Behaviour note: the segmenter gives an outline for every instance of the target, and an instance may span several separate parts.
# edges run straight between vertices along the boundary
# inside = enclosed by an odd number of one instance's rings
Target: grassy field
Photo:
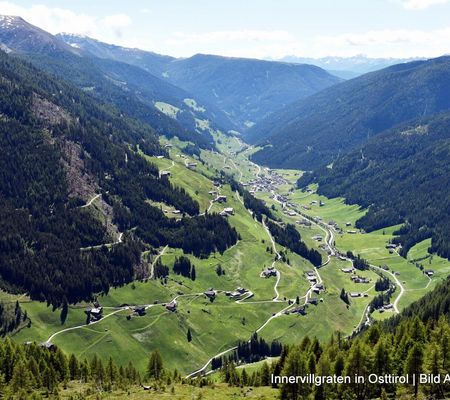
[[[240,234],[240,241],[222,254],[216,253],[203,260],[187,254],[196,269],[195,281],[171,273],[167,282],[156,280],[137,282],[118,288],[111,288],[108,293],[99,297],[99,301],[105,308],[105,318],[100,322],[86,327],[84,309],[86,304],[71,306],[66,322],[61,326],[59,310],[54,311],[43,303],[29,301],[26,297],[10,296],[0,293],[0,299],[19,300],[31,319],[32,327],[23,329],[13,337],[18,341],[36,340],[40,343],[62,329],[80,326],[79,328],[58,334],[53,341],[65,351],[88,357],[95,353],[106,360],[110,355],[122,364],[132,361],[139,369],[145,369],[148,353],[159,348],[167,366],[188,374],[202,366],[210,357],[246,339],[271,316],[286,307],[284,300],[304,296],[310,286],[303,273],[312,269],[312,264],[277,244],[278,251],[285,250],[290,265],[276,261],[275,266],[282,275],[277,288],[281,302],[270,302],[276,295],[274,287],[277,278],[260,278],[260,272],[274,262],[275,256],[269,251],[272,245],[268,234],[261,224],[254,220],[242,204],[240,198],[226,185],[220,188],[220,193],[227,196],[226,204],[211,203],[213,198],[208,192],[215,189],[213,179],[222,169],[244,183],[254,179],[256,173],[267,174],[266,170],[250,162],[247,157],[256,149],[243,144],[238,137],[227,137],[219,132],[212,131],[221,153],[201,150],[201,160],[183,154],[184,143],[171,138],[170,158],[148,157],[159,169],[171,171],[170,181],[175,185],[184,188],[200,205],[201,212],[211,207],[210,212],[220,212],[225,207],[233,207],[234,215],[227,218]],[[304,193],[294,187],[301,171],[278,170],[288,182],[277,189],[286,195],[295,208],[312,216],[319,216],[326,222],[332,220],[345,229],[344,233],[335,237],[336,247],[341,251],[351,250],[378,266],[388,265],[391,271],[398,272],[406,291],[399,303],[399,308],[403,308],[430,290],[450,272],[450,262],[427,253],[429,240],[415,245],[405,259],[385,248],[397,227],[390,227],[376,232],[351,234],[347,232],[366,211],[356,206],[346,205],[343,199],[328,199],[315,193]],[[282,315],[271,320],[259,334],[267,340],[277,339],[285,343],[297,343],[306,334],[326,341],[335,330],[348,335],[360,324],[367,305],[376,294],[374,284],[378,276],[370,270],[359,274],[370,278],[370,284],[355,284],[341,269],[349,263],[332,258],[329,264],[319,270],[326,290],[318,296],[321,300],[317,306],[309,305],[306,315]],[[302,216],[289,216],[284,213],[280,204],[270,198],[272,193],[258,192],[257,196],[275,208],[274,213],[280,220],[294,224],[309,247],[319,248],[320,243],[311,238],[318,234],[325,236],[323,229],[315,225],[305,229],[296,223]],[[238,287],[245,287],[252,291],[253,297],[239,304],[225,296],[221,291],[231,291]],[[114,309],[122,305],[151,305],[145,316],[127,318],[132,311]],[[162,262],[171,268],[176,257],[183,254],[179,249],[168,248],[161,257]],[[366,293],[367,297],[352,298],[349,307],[338,297],[343,287],[348,292]],[[168,312],[161,304],[169,301],[177,296],[179,305],[176,313]],[[220,292],[213,303],[202,293],[211,287]],[[425,269],[433,269],[436,275],[430,280],[415,264],[422,264]],[[236,391],[222,389],[224,398],[231,398]],[[387,318],[391,313],[375,313],[377,319]],[[187,162],[197,162],[197,167],[193,170],[187,168]],[[226,274],[220,276],[215,272],[219,264]],[[192,342],[186,341],[188,328],[192,334]],[[270,399],[272,391],[260,395]],[[307,205],[311,210],[304,210],[301,205]],[[187,388],[176,388],[180,393]],[[325,260],[327,254],[320,250]]]
[[[102,399],[109,400],[122,399],[126,398],[130,400],[152,399],[157,400],[198,400],[202,399],[207,400],[233,400],[245,398],[245,399],[264,400],[274,400],[279,398],[279,390],[268,387],[230,387],[226,384],[220,383],[213,383],[207,386],[201,388],[183,384],[173,384],[165,386],[157,390],[145,391],[141,388],[137,387],[133,387],[125,391],[118,390],[111,393],[101,393],[94,387],[90,387],[86,388],[86,385],[81,385],[75,382],[70,382],[65,390],[62,386],[59,392],[60,399],[74,399],[77,394],[81,394],[90,400],[97,400]]]

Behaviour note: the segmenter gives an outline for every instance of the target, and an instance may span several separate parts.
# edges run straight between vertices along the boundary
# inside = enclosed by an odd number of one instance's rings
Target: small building
[[[358,232],[355,230],[348,230],[347,233],[350,234],[355,234]]]
[[[186,165],[187,168],[190,169],[195,169],[197,166],[198,165],[197,162],[188,162]]]
[[[301,307],[296,307],[291,310],[290,312],[294,314],[306,315],[306,307],[304,306],[299,306]]]
[[[308,300],[308,304],[317,305],[318,305],[319,300],[316,298],[309,298]]]
[[[222,203],[226,202],[227,200],[227,196],[223,195],[220,195],[216,197],[215,202]]]
[[[319,241],[319,242],[323,240],[323,237],[320,235],[316,235],[311,238],[314,240]]]
[[[164,148],[171,148],[174,146],[172,144],[168,143],[164,145]]]
[[[172,214],[178,215],[181,214],[181,211],[176,209],[172,211]]]
[[[215,292],[212,288],[204,292],[204,295],[209,298],[212,299],[214,299],[216,296],[216,290]]]
[[[146,307],[144,306],[136,306],[134,307],[134,311],[137,315],[141,316],[144,316],[146,313]]]
[[[385,310],[389,310],[393,309],[393,305],[391,304],[387,304],[383,306],[384,311]]]
[[[345,273],[351,273],[353,272],[353,268],[342,268],[341,271]]]
[[[428,270],[424,270],[424,272],[428,277],[432,277],[434,274],[434,270],[430,269],[426,269]]]
[[[177,308],[177,302],[175,299],[165,305],[165,307],[168,311],[175,312]]]
[[[345,226],[346,224],[346,228],[347,227],[351,226],[353,224],[350,222],[346,222]]]
[[[231,207],[226,207],[228,208],[224,208],[223,211],[225,213],[229,215],[234,215],[234,209]]]
[[[172,174],[171,173],[170,171],[160,171],[160,177],[168,177]]]
[[[318,294],[323,291],[324,291],[325,288],[324,287],[323,283],[316,283],[313,288],[312,290],[317,294]]]
[[[56,346],[52,343],[47,341],[48,342],[44,342],[40,343],[40,347],[48,349],[49,351],[53,351],[56,350]]]
[[[361,293],[353,292],[351,292],[350,295],[350,297],[355,298],[361,297]]]
[[[389,243],[387,244],[386,244],[385,248],[388,249],[394,249],[398,246],[395,244]]]
[[[217,195],[217,191],[213,190],[211,191],[209,191],[208,194],[211,195]]]
[[[277,276],[277,270],[272,267],[269,267],[262,271],[261,276],[267,278],[274,276]]]

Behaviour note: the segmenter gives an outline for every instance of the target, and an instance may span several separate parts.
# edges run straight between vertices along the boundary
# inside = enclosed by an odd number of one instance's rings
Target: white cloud
[[[365,53],[375,57],[433,57],[450,53],[450,27],[445,28],[427,31],[421,30],[390,29],[382,30],[376,30],[360,33],[348,33],[332,36],[321,36],[316,39],[314,46],[317,50],[321,48],[325,49],[328,54],[348,56]]]
[[[437,5],[441,5],[449,3],[450,0],[402,0],[402,4],[405,9],[412,10],[422,10]]]
[[[131,25],[131,18],[125,14],[108,15],[100,18],[81,13],[76,13],[72,10],[38,4],[27,7],[23,7],[7,1],[0,1],[0,14],[9,15],[17,15],[22,17],[28,22],[41,28],[53,34],[64,32],[82,34],[94,37],[103,40],[113,40],[121,37],[123,33],[123,29]]]
[[[241,57],[252,57],[261,58],[270,55],[274,57],[286,55],[286,52],[292,52],[297,46],[295,38],[289,32],[281,30],[229,30],[225,31],[214,31],[202,33],[195,33],[175,32],[170,35],[165,42],[166,45],[172,47],[176,53],[189,56],[188,52],[192,49],[196,52]]]

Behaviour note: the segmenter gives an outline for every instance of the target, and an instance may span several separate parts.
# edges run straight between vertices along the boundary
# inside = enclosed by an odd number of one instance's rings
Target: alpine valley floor
[[[363,233],[353,228],[356,220],[366,212],[355,205],[346,205],[343,198],[330,199],[317,195],[313,184],[306,193],[296,189],[296,182],[302,171],[288,170],[268,170],[249,161],[249,155],[256,151],[237,136],[228,136],[212,129],[219,151],[201,151],[200,157],[190,157],[182,151],[187,144],[174,139],[162,141],[169,149],[170,158],[148,157],[159,169],[170,173],[170,181],[176,186],[183,187],[200,205],[201,212],[221,212],[225,207],[233,209],[233,215],[228,216],[230,223],[241,234],[238,243],[221,254],[217,253],[205,259],[186,255],[196,267],[196,279],[192,280],[170,272],[169,280],[150,279],[115,288],[97,298],[104,309],[103,318],[86,326],[85,303],[70,306],[67,320],[61,326],[59,309],[54,311],[44,303],[29,300],[26,296],[0,295],[9,301],[18,301],[31,320],[31,325],[14,334],[13,339],[19,342],[33,341],[54,343],[68,353],[89,357],[95,353],[106,361],[111,355],[116,362],[125,364],[131,361],[144,372],[149,352],[158,348],[168,368],[176,368],[185,375],[209,372],[211,358],[231,351],[238,342],[248,340],[255,331],[267,341],[276,339],[283,343],[296,343],[306,334],[327,340],[334,330],[349,336],[369,319],[367,307],[376,294],[375,283],[382,274],[397,286],[392,299],[392,309],[383,312],[375,311],[370,318],[379,319],[389,317],[425,294],[450,273],[450,262],[427,252],[428,242],[419,243],[411,249],[406,259],[399,256],[396,250],[385,248],[393,237],[394,226],[373,233]],[[257,222],[243,204],[242,198],[227,185],[214,187],[214,178],[222,171],[252,189],[256,188],[254,195],[267,203],[281,222],[294,224],[308,246],[319,249],[323,256],[324,264],[319,268],[275,242],[263,223]],[[345,254],[349,250],[370,262],[372,268],[357,274],[369,283],[354,283],[342,269],[351,268],[351,261]],[[171,268],[176,257],[182,255],[181,249],[159,248],[158,260]],[[325,290],[319,294],[314,294],[306,276],[306,271],[312,271]],[[297,296],[299,304],[307,304],[311,298],[317,298],[317,305],[308,304],[306,315],[286,312],[296,306]],[[248,290],[240,298],[232,299],[224,293],[240,287]],[[349,306],[339,298],[342,288],[348,293],[359,293],[359,297],[351,297]],[[271,265],[278,271],[276,277],[262,278],[260,273]],[[145,316],[136,316],[131,308],[137,305],[146,306]],[[178,218],[176,210],[159,203],[169,217]],[[164,305],[175,299],[178,304],[176,312],[168,311]],[[203,293],[212,288],[218,292],[213,302]],[[213,202],[216,195],[226,196],[226,203]],[[435,271],[429,278],[417,265]],[[280,256],[281,251],[287,255],[290,264],[283,262]],[[216,271],[219,265],[225,273],[219,275]],[[342,230],[337,229],[328,222],[335,222]],[[188,329],[192,335],[192,341],[187,340]],[[87,206],[96,207],[95,199]],[[157,263],[154,257],[150,269]],[[309,221],[302,225],[298,221]]]

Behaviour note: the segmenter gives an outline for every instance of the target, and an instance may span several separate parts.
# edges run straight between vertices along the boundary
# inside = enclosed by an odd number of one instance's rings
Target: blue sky
[[[21,16],[30,22],[52,33],[65,32],[84,34],[106,42],[144,49],[175,56],[189,56],[196,53],[203,53],[262,58],[280,58],[286,55],[310,57],[367,55],[373,57],[431,57],[450,53],[450,0],[157,0],[70,0],[12,0],[0,2],[0,14],[12,14]]]

